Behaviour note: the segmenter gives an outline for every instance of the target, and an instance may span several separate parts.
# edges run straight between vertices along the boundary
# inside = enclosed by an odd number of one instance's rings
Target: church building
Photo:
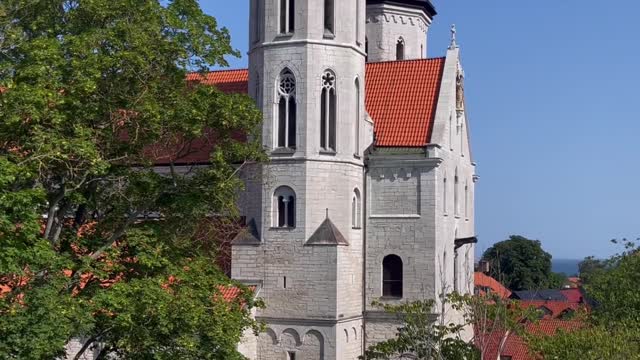
[[[250,0],[249,69],[211,72],[205,82],[230,92],[248,92],[263,112],[262,140],[270,161],[245,173],[246,191],[241,194],[241,208],[248,228],[234,240],[232,250],[232,278],[254,286],[267,306],[257,311],[255,317],[266,324],[266,331],[257,337],[250,336],[240,349],[248,358],[265,360],[336,359],[357,359],[369,345],[395,336],[398,320],[371,304],[375,301],[388,304],[433,299],[452,291],[473,292],[475,167],[469,142],[470,134],[465,108],[464,75],[454,29],[451,44],[442,57],[427,58],[427,35],[436,11],[430,0]],[[455,311],[434,313],[439,319],[455,320]]]

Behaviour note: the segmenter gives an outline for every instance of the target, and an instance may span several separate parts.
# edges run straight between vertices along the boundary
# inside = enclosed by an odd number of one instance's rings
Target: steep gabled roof
[[[366,108],[374,123],[375,138],[376,145],[382,147],[422,147],[430,143],[435,115],[445,63],[445,58],[426,59],[370,63],[366,64]],[[194,73],[188,75],[187,80],[215,86],[222,91],[230,93],[248,93],[248,69],[215,71],[204,76]]]
[[[367,64],[366,79],[366,108],[374,122],[377,146],[386,147],[419,147],[424,146],[430,142],[442,77],[444,70],[445,58],[373,63]]]

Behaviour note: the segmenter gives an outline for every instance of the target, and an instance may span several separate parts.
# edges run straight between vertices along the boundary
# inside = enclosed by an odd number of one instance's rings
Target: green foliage
[[[592,256],[589,256],[579,263],[579,275],[583,284],[586,284],[590,282],[592,277],[597,273],[606,270],[607,264],[607,260],[599,260]]]
[[[599,326],[597,326],[566,332],[560,331],[553,336],[535,337],[529,337],[528,342],[530,349],[536,353],[542,354],[544,359],[551,360],[591,360],[612,359],[617,360],[640,359],[640,345],[638,341],[640,334],[636,329],[618,328],[614,330]]]
[[[623,240],[624,251],[606,260],[597,260],[588,257],[581,265],[581,274],[587,274],[585,287],[586,295],[595,305],[584,321],[584,329],[567,333],[559,333],[552,337],[532,337],[528,339],[532,348],[544,355],[545,359],[591,360],[608,359],[640,359],[640,297],[640,256],[635,242]]]
[[[2,0],[0,8],[0,188],[0,285],[12,290],[0,298],[0,359],[50,359],[61,355],[69,339],[82,336],[102,345],[102,358],[110,354],[129,359],[240,359],[235,347],[244,329],[255,325],[249,314],[255,304],[247,290],[237,302],[228,303],[215,295],[219,286],[231,283],[214,264],[219,242],[229,235],[214,231],[215,237],[200,237],[204,224],[218,230],[212,215],[221,213],[228,220],[237,215],[236,194],[242,184],[237,175],[239,165],[263,159],[259,135],[261,115],[247,96],[224,94],[211,87],[186,83],[187,72],[226,64],[224,56],[238,54],[231,48],[228,30],[218,28],[215,19],[203,13],[195,0],[175,0],[161,3],[155,0]],[[181,173],[172,159],[199,149],[197,140],[205,135],[215,139],[208,168],[190,168]],[[168,164],[166,175],[159,175],[152,165],[157,158]],[[239,140],[238,133],[245,133],[251,141]]]
[[[551,268],[551,255],[542,249],[540,241],[535,240],[530,240],[522,236],[512,235],[509,239],[495,244],[483,254],[482,259],[490,262],[491,266],[491,276],[497,279],[508,288],[514,291],[525,290],[534,290],[552,288],[557,287],[561,285],[559,277],[553,275]]]
[[[480,359],[478,352],[473,345],[463,340],[460,336],[466,324],[438,324],[434,309],[434,301],[426,300],[396,305],[390,305],[374,304],[382,307],[388,313],[395,315],[398,321],[402,323],[395,338],[375,344],[366,350],[366,359],[387,359],[409,354],[415,356],[419,359],[462,360]]]
[[[375,303],[374,305],[381,306],[387,313],[394,314],[400,325],[395,338],[375,344],[366,350],[366,359],[384,359],[393,358],[406,354],[410,354],[418,359],[433,360],[465,360],[482,359],[490,347],[498,345],[490,342],[496,339],[489,334],[498,333],[523,333],[525,321],[535,321],[538,312],[531,308],[523,308],[511,300],[505,300],[495,296],[476,296],[464,294],[451,293],[443,298],[436,310],[434,301],[429,300],[393,305]],[[459,314],[458,321],[446,321],[448,314]],[[474,330],[472,335],[470,329]]]

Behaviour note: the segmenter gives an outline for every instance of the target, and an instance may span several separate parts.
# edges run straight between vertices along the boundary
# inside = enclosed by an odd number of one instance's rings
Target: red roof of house
[[[529,307],[533,307],[537,309],[542,309],[543,307],[549,310],[550,314],[544,317],[550,319],[555,319],[557,318],[567,311],[574,311],[585,307],[581,304],[573,302],[557,301],[553,301],[533,300],[529,301],[525,300],[516,302],[524,308]]]
[[[537,360],[541,358],[530,354],[528,346],[522,337],[513,333],[508,336],[506,343],[501,354],[498,354],[499,350],[499,346],[505,332],[502,330],[498,330],[486,335],[479,340],[476,344],[483,350],[485,359],[497,359],[499,355],[512,358],[512,360]],[[535,323],[527,324],[525,328],[526,333],[553,336],[558,330],[569,331],[574,331],[585,326],[584,322],[576,321],[569,321],[553,319],[544,319]]]
[[[427,145],[431,139],[435,114],[440,91],[440,86],[444,69],[445,58],[427,59],[370,63],[366,64],[366,108],[374,123],[374,130],[376,134],[376,145],[383,147],[419,147]],[[248,93],[248,69],[232,70],[214,71],[204,76],[194,73],[187,75],[187,81],[200,81],[204,84],[216,86],[222,91],[232,93]]]
[[[475,272],[474,277],[475,287],[479,290],[480,294],[485,294],[485,290],[482,288],[490,288],[491,292],[496,294],[504,299],[511,297],[511,291],[504,286],[499,282],[493,278],[481,272]]]
[[[578,288],[573,288],[569,289],[563,289],[559,291],[566,297],[568,302],[577,303],[584,303],[584,297],[581,290]]]

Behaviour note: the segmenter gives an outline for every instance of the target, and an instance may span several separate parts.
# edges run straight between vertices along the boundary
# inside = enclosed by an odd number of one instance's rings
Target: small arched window
[[[405,56],[405,42],[403,38],[399,38],[397,41],[396,46],[396,59],[399,60],[404,60]]]
[[[336,78],[333,72],[326,70],[322,77],[321,106],[320,138],[321,150],[335,152],[336,148]]]
[[[355,80],[355,113],[356,119],[355,117],[354,142],[354,155],[359,156],[360,152],[360,121],[361,113],[360,109],[361,105],[360,83],[358,77]]]
[[[273,220],[273,227],[282,228],[295,228],[296,201],[296,197],[294,191],[290,187],[282,186],[277,189],[274,193],[273,203],[273,211],[274,215]]]
[[[396,255],[388,255],[383,260],[383,297],[387,297],[402,298],[403,294],[403,266],[401,258]]]
[[[293,33],[295,28],[295,0],[280,0],[280,33],[282,34]]]
[[[296,149],[296,115],[297,111],[296,106],[296,81],[294,75],[288,68],[282,71],[279,78],[277,109],[278,117],[276,139],[276,144],[278,148],[285,148]]]
[[[334,0],[324,0],[324,31],[325,35],[334,35]]]
[[[360,193],[358,189],[355,189],[354,192],[352,199],[352,228],[356,229],[360,229],[361,227],[361,220],[362,216],[361,207],[361,198]]]

